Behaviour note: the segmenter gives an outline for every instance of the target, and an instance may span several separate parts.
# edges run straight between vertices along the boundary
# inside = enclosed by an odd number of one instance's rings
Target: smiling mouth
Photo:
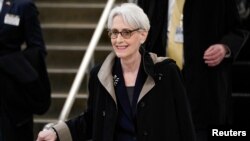
[[[127,48],[129,46],[116,46],[117,49],[122,50]]]

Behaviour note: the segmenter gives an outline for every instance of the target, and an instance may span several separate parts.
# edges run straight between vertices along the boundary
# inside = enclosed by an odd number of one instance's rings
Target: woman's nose
[[[117,35],[116,41],[117,39],[117,42],[121,42],[125,40],[124,39],[120,33]]]

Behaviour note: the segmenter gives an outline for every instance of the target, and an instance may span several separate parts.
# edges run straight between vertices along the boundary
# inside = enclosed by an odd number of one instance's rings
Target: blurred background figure
[[[160,34],[156,34],[163,31],[169,36],[163,38],[166,45],[166,55],[174,59],[182,70],[186,86],[187,92],[190,102],[194,121],[198,137],[198,140],[205,141],[207,140],[207,130],[209,126],[214,126],[230,124],[232,123],[232,110],[231,106],[232,88],[232,64],[238,56],[241,50],[246,43],[248,36],[249,25],[246,17],[247,17],[249,10],[245,4],[249,2],[243,0],[239,5],[242,9],[237,9],[237,5],[235,0],[207,0],[203,1],[195,0],[168,0],[168,2],[164,1],[138,0],[137,3],[150,16],[154,17],[149,19],[153,28],[154,27],[153,23],[157,23],[157,31],[148,36],[147,41],[153,40]],[[155,15],[161,15],[164,20],[156,20],[152,18],[159,18]],[[157,38],[156,41],[161,44],[163,40]],[[147,48],[147,42],[145,44],[146,49],[151,50],[151,48]],[[164,26],[164,30],[159,27]],[[166,33],[166,27],[169,27]]]
[[[147,39],[144,44],[145,49],[148,51],[155,53],[159,56],[166,56],[167,33],[168,21],[168,0],[134,0],[133,2],[137,3],[144,11],[147,15],[150,21],[150,27],[151,25]]]
[[[227,125],[232,124],[232,109],[231,105],[232,95],[232,64],[237,57],[240,51],[245,44],[249,34],[243,29],[235,0],[205,0],[201,1],[197,0],[186,0],[185,3],[183,12],[184,44],[184,63],[183,74],[186,85],[187,92],[190,102],[192,111],[193,119],[196,129],[197,136],[199,141],[206,141],[210,133],[208,133],[208,129],[212,127]]]
[[[37,9],[32,0],[0,0],[0,7],[1,10],[0,15],[0,141],[33,141],[33,114],[42,114],[46,112],[50,105],[50,83],[48,77],[45,60],[46,52],[45,44],[43,38],[39,21]]]
[[[234,64],[232,73],[233,81],[232,89],[233,91],[233,99],[234,108],[233,106],[234,111],[233,115],[234,115],[233,121],[234,125],[241,127],[250,127],[250,122],[249,120],[250,116],[250,111],[242,107],[249,107],[250,105],[250,89],[249,85],[250,79],[250,73],[249,75],[250,69],[250,39],[249,37],[246,43],[242,48]],[[241,18],[242,26],[243,27],[249,31],[250,29],[250,1],[248,0],[236,0],[238,7],[239,13]]]

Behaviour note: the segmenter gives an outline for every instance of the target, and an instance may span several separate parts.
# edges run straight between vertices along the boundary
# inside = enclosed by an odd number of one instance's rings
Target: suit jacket
[[[242,47],[245,43],[248,37],[248,33],[240,28],[240,21],[238,11],[234,0],[186,0],[184,7],[184,52],[185,64],[183,69],[183,73],[186,83],[187,92],[190,102],[194,120],[194,122],[197,128],[205,128],[212,125],[229,124],[231,115],[230,103],[231,91],[231,69],[232,63],[239,53]],[[225,58],[217,67],[208,67],[204,62],[203,55],[205,50],[210,46],[217,43],[224,44],[228,46],[231,52],[231,58]]]
[[[50,85],[45,61],[46,51],[45,44],[42,35],[40,24],[38,18],[38,12],[36,7],[31,0],[4,0],[2,10],[0,14],[0,92],[0,118],[2,126],[2,130],[5,140],[12,141],[22,140],[31,141],[33,140],[33,114],[43,114],[48,110],[50,103]],[[27,48],[23,49],[21,47],[25,43]]]

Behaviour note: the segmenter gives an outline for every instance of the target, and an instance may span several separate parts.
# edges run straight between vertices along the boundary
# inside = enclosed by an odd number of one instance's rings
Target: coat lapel
[[[113,52],[109,54],[103,63],[101,68],[100,69],[98,73],[98,77],[100,81],[100,82],[108,92],[116,104],[117,106],[117,99],[115,94],[113,78],[112,73],[112,68],[114,63],[115,53]]]
[[[132,105],[130,105],[130,102],[128,96],[127,90],[126,88],[121,65],[119,60],[118,58],[114,66],[114,72],[113,76],[114,76],[115,89],[118,100],[123,110],[130,119],[132,119],[136,114],[137,101],[140,93],[147,77],[147,75],[144,70],[143,65],[141,62],[140,67],[136,80],[133,95]]]
[[[134,116],[136,115],[137,103],[139,96],[144,84],[147,77],[147,75],[144,70],[143,65],[141,62],[140,67],[136,80],[134,91],[133,96],[132,107],[132,111]]]

